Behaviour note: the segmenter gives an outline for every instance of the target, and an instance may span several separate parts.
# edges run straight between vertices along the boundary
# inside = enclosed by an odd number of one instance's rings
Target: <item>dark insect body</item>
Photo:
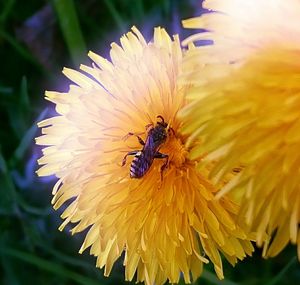
[[[156,116],[162,120],[158,121],[154,128],[153,125],[149,130],[145,143],[139,136],[132,133],[128,133],[127,137],[133,135],[137,137],[140,144],[144,147],[140,150],[136,150],[128,152],[123,159],[122,166],[126,165],[126,159],[128,155],[134,155],[134,158],[131,163],[130,172],[130,178],[140,178],[144,176],[150,168],[154,160],[154,159],[158,158],[163,159],[163,158],[167,159],[161,168],[161,179],[163,170],[167,167],[168,163],[169,156],[166,154],[160,153],[159,150],[162,144],[166,141],[167,137],[167,124],[162,116]]]

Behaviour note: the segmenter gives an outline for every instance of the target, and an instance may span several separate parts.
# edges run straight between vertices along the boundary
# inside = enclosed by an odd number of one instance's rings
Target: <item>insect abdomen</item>
[[[148,157],[141,151],[139,151],[135,156],[133,160],[132,161],[130,171],[130,177],[133,178],[140,178],[144,176],[149,169],[153,161],[154,160],[149,157]]]

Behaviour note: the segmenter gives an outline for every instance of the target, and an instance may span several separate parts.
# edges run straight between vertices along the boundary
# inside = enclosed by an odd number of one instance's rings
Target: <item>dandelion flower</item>
[[[209,175],[216,182],[235,167],[241,167],[242,171],[216,195],[219,197],[232,190],[241,198],[239,217],[246,216],[246,220],[253,230],[257,231],[257,245],[264,245],[264,256],[275,256],[290,242],[297,244],[299,260],[300,258],[300,175],[300,64],[299,60],[300,50],[300,2],[292,0],[260,1],[247,0],[223,1],[206,1],[205,7],[217,11],[185,22],[187,26],[207,29],[209,35],[196,34],[185,42],[209,36],[215,45],[204,47],[196,47],[186,58],[187,74],[185,78],[196,82],[201,73],[206,73],[205,69],[214,70],[214,65],[220,73],[212,80],[199,80],[198,85],[191,90],[186,97],[194,100],[182,113],[184,122],[183,132],[186,136],[193,134],[194,138],[201,138],[202,144],[191,149],[191,158],[196,159],[202,152],[208,152],[207,161],[213,160],[215,164]],[[214,57],[214,62],[207,59],[209,54]],[[270,236],[264,241],[265,231]],[[199,62],[192,66],[190,62]]]
[[[188,87],[182,87],[177,84],[181,71],[182,53],[178,37],[170,38],[164,29],[155,28],[153,41],[148,43],[134,26],[131,31],[121,38],[121,47],[114,42],[110,52],[111,62],[90,51],[89,56],[94,63],[92,67],[81,66],[82,72],[64,68],[63,73],[75,83],[67,93],[46,92],[46,98],[56,104],[57,116],[45,120],[39,123],[43,135],[37,139],[37,144],[48,146],[43,149],[43,156],[38,162],[42,167],[37,171],[40,176],[54,174],[59,178],[53,190],[53,202],[55,210],[65,203],[68,205],[62,216],[64,221],[60,229],[64,228],[66,224],[75,224],[70,232],[74,233],[89,229],[80,252],[90,247],[90,254],[97,256],[96,267],[105,267],[104,274],[109,275],[113,265],[118,258],[124,256],[125,280],[132,280],[136,273],[136,281],[148,284],[162,284],[167,281],[177,283],[182,272],[186,284],[196,279],[201,273],[203,264],[211,260],[219,278],[223,278],[221,252],[231,264],[251,253],[253,249],[247,233],[234,222],[239,207],[226,195],[217,201],[214,197],[218,189],[207,178],[207,170],[196,167],[201,159],[189,160],[189,149],[184,146],[189,137],[181,135],[180,128],[182,123],[176,116],[186,103],[185,95]],[[162,118],[169,126],[167,139],[158,151],[169,156],[168,166],[162,171],[166,159],[155,159],[147,172],[140,179],[130,178],[132,156],[127,156],[127,163],[122,167],[123,157],[130,151],[139,150],[143,148],[136,136],[140,136],[141,141],[146,139],[149,132]]]
[[[261,48],[268,46],[279,45],[287,47],[291,43],[295,45],[299,44],[299,14],[300,4],[298,0],[266,0],[262,1],[258,0],[230,0],[226,1],[216,0],[204,0],[203,7],[207,12],[198,17],[189,19],[183,21],[183,25],[187,28],[200,29],[205,29],[205,32],[197,33],[184,41],[185,44],[191,41],[211,40],[214,44],[207,48],[200,51],[194,59],[198,61],[201,56],[205,58],[205,63],[212,62],[218,62],[233,63],[246,60],[248,56]]]

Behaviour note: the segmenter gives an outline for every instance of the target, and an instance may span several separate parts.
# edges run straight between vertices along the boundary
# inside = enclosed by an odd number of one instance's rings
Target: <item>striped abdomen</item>
[[[133,178],[140,178],[144,176],[149,169],[152,164],[153,160],[153,156],[149,155],[148,155],[143,151],[139,151],[134,157],[134,158],[132,161],[130,169],[130,177]]]

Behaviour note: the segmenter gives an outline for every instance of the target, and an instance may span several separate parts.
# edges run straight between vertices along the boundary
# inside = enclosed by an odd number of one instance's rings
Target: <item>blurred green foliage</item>
[[[170,33],[180,33],[183,38],[188,32],[181,29],[180,20],[194,15],[200,11],[200,1],[196,0],[183,1],[175,0],[98,0],[75,1],[71,0],[35,1],[8,0],[0,2],[0,56],[2,64],[0,71],[0,251],[0,285],[41,284],[47,285],[54,284],[64,285],[71,284],[97,285],[104,284],[129,284],[123,281],[124,271],[121,260],[116,264],[110,277],[105,279],[101,270],[95,268],[95,259],[86,252],[81,256],[77,253],[83,240],[84,233],[71,238],[67,230],[61,233],[57,229],[60,223],[60,211],[55,212],[51,206],[51,189],[56,179],[42,179],[35,176],[36,160],[41,154],[39,148],[34,145],[34,139],[39,133],[35,123],[52,114],[53,110],[43,98],[44,89],[63,91],[67,89],[68,82],[60,73],[63,66],[78,67],[79,63],[88,62],[86,55],[87,48],[107,56],[111,40],[115,41],[134,24],[149,37],[154,26],[165,26]],[[225,263],[225,281],[218,281],[209,265],[197,284],[251,285],[260,284],[272,285],[279,284],[288,285],[300,283],[300,271],[295,247],[290,246],[276,258],[265,260],[261,259],[259,251],[245,261],[240,263],[234,268]]]

